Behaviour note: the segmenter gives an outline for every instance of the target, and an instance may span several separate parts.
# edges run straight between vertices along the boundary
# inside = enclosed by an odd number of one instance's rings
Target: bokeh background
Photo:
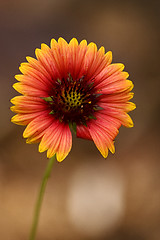
[[[34,49],[40,46],[42,42],[49,44],[51,38],[57,39],[62,35],[68,42],[73,36],[80,40],[85,39],[89,42],[94,41],[99,47],[103,45],[105,49],[113,51],[113,62],[121,62],[125,64],[125,70],[130,73],[130,78],[135,84],[134,90],[135,94],[134,101],[137,105],[137,109],[131,114],[136,126],[131,129],[120,128],[120,133],[116,139],[116,153],[108,156],[107,160],[104,160],[92,142],[74,138],[72,151],[63,163],[55,163],[47,188],[43,204],[37,236],[37,240],[76,240],[160,240],[160,156],[159,133],[160,113],[159,45],[160,39],[159,31],[160,25],[159,17],[160,1],[134,1],[56,0],[0,0],[0,110],[1,114],[0,123],[0,239],[7,240],[23,240],[28,239],[29,232],[31,225],[34,206],[42,176],[47,163],[46,153],[40,154],[37,150],[39,145],[27,145],[22,137],[23,128],[10,123],[10,119],[14,114],[8,109],[11,105],[9,99],[18,94],[11,87],[15,81],[13,76],[19,72],[18,67],[21,62],[25,61],[25,56],[34,56]]]

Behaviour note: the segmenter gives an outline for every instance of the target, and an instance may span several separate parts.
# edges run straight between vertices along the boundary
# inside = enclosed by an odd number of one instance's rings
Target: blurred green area
[[[0,102],[1,113],[0,128],[0,239],[9,240],[18,240],[27,239],[32,219],[33,210],[39,186],[46,164],[46,154],[40,154],[37,150],[37,145],[27,145],[22,137],[23,128],[10,123],[10,119],[13,115],[9,109],[11,105],[9,100],[17,94],[11,86],[15,82],[14,75],[18,73],[19,64],[24,61],[26,56],[34,56],[34,49],[44,42],[49,44],[51,38],[57,39],[61,36],[68,41],[74,36],[80,41],[84,39],[95,42],[99,47],[104,46],[106,51],[111,50],[113,54],[113,62],[121,62],[125,64],[125,70],[130,73],[130,79],[135,83],[135,96],[133,101],[137,104],[137,108],[131,115],[135,123],[135,127],[131,129],[120,128],[120,133],[116,139],[116,153],[108,156],[107,160],[103,159],[93,143],[73,137],[73,150],[62,164],[56,163],[46,192],[37,236],[37,240],[66,239],[88,240],[92,239],[99,240],[160,240],[160,196],[159,125],[160,115],[159,106],[160,102],[159,55],[159,15],[160,1],[106,1],[46,0],[30,0],[26,1],[14,0],[0,0],[0,6],[0,81],[1,85]]]

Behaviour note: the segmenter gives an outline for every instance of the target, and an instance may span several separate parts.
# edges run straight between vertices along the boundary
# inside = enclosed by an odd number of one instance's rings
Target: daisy
[[[96,44],[92,43],[88,44],[85,39],[79,43],[74,37],[68,44],[62,37],[57,40],[52,39],[50,48],[45,44],[41,44],[41,49],[36,49],[35,53],[36,58],[27,57],[27,62],[21,64],[20,69],[21,73],[14,77],[19,81],[13,85],[14,89],[23,95],[14,97],[11,101],[14,105],[10,109],[17,114],[10,120],[16,124],[27,126],[23,134],[24,138],[27,138],[26,143],[39,143],[39,152],[43,152],[47,150],[47,157],[50,158],[56,154],[56,158],[60,162],[65,159],[72,147],[72,140],[71,127],[75,132],[77,137],[93,141],[105,159],[109,149],[113,154],[115,151],[114,140],[121,125],[128,127],[133,127],[133,121],[127,113],[135,108],[135,104],[128,101],[134,96],[131,92],[133,85],[132,81],[128,80],[128,73],[124,71],[124,65],[120,63],[112,64],[112,52],[108,51],[106,54],[103,46],[98,50]]]

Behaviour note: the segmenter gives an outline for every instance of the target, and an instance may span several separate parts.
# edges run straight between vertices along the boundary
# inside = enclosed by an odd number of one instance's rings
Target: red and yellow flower
[[[21,73],[14,77],[19,81],[13,85],[14,89],[23,95],[14,97],[11,101],[14,105],[10,109],[17,114],[13,117],[11,121],[16,124],[27,126],[23,134],[24,138],[27,138],[27,143],[35,143],[40,142],[39,147],[39,152],[47,151],[47,157],[51,158],[55,153],[58,161],[62,161],[67,156],[71,149],[72,143],[72,135],[70,130],[71,126],[75,130],[77,137],[85,139],[93,140],[102,155],[106,158],[108,154],[108,148],[113,154],[115,151],[114,140],[121,125],[128,127],[133,127],[133,123],[130,117],[127,113],[135,108],[135,104],[128,101],[134,96],[131,92],[133,85],[132,81],[128,80],[128,73],[123,71],[124,65],[119,63],[117,64],[112,64],[112,51],[105,53],[104,46],[97,50],[96,44],[92,43],[89,44],[84,40],[79,43],[74,37],[68,44],[63,38],[59,38],[58,42],[52,38],[50,48],[45,44],[41,44],[41,49],[35,49],[36,59],[27,56],[27,62],[21,64],[20,69]]]

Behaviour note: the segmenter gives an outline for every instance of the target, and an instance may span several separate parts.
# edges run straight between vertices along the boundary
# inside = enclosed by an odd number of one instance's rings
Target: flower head
[[[77,137],[85,139],[93,140],[102,155],[106,158],[108,154],[108,149],[113,153],[115,152],[114,143],[115,138],[121,125],[128,127],[132,127],[133,123],[130,117],[127,113],[135,108],[135,104],[128,101],[133,97],[133,93],[129,92],[133,89],[133,83],[128,79],[128,73],[123,71],[125,65],[121,64],[111,64],[112,60],[112,54],[110,51],[105,54],[104,46],[97,50],[96,44],[92,43],[89,44],[84,40],[79,43],[74,37],[68,44],[63,38],[59,38],[58,42],[52,38],[50,48],[44,44],[41,45],[41,49],[35,49],[36,59],[27,56],[27,62],[21,64],[20,68],[21,74],[14,76],[19,82],[14,84],[13,88],[23,95],[14,97],[11,101],[14,105],[10,109],[17,114],[13,117],[11,121],[16,124],[27,126],[23,134],[24,138],[27,138],[27,143],[33,143],[40,142],[39,147],[39,152],[47,151],[47,157],[49,158],[56,154],[57,160],[62,161],[68,154],[71,149],[72,143],[72,137],[70,129],[72,127],[76,133]]]

